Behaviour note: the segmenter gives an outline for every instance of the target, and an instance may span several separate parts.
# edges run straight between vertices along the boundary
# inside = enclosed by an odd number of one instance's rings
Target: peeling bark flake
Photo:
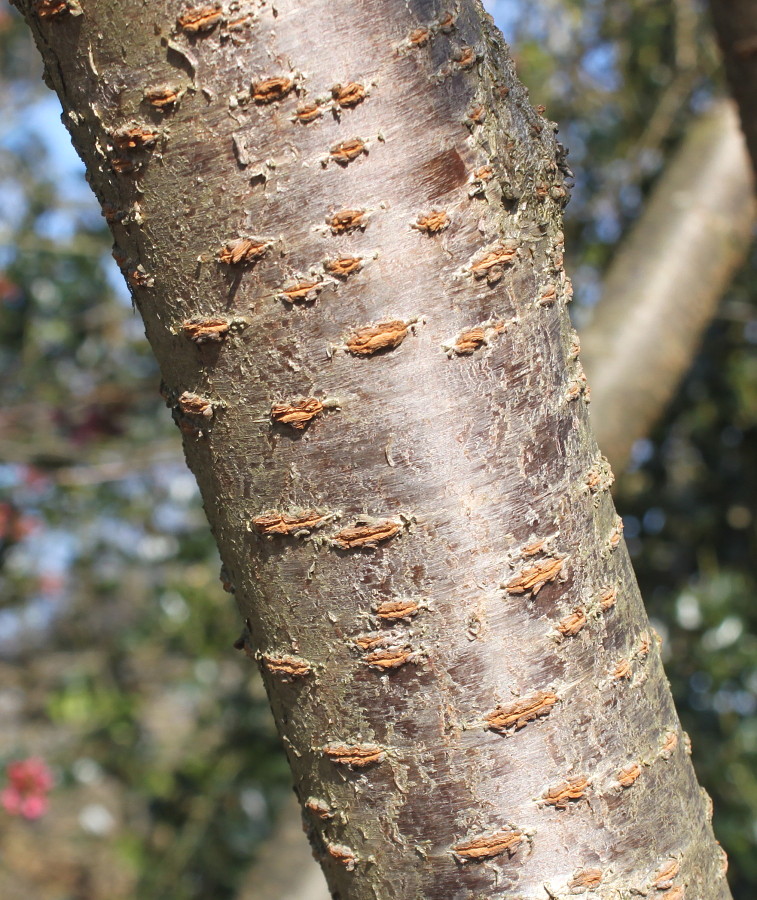
[[[504,321],[494,323],[487,323],[467,329],[461,332],[453,343],[443,346],[451,356],[450,351],[457,355],[470,355],[483,346],[488,346],[491,339],[502,333],[506,327]]]
[[[660,752],[660,757],[665,760],[670,759],[678,744],[678,735],[673,731],[668,731],[664,737]]]
[[[453,59],[456,66],[460,69],[466,71],[472,69],[478,60],[478,55],[473,47],[464,46],[457,49],[453,54]]]
[[[138,151],[150,149],[155,145],[160,133],[146,126],[134,124],[128,125],[111,132],[110,136],[114,146],[121,152]]]
[[[154,287],[155,281],[154,277],[146,272],[141,264],[129,270],[126,276],[127,283],[131,286],[137,288],[150,288]]]
[[[322,116],[323,112],[323,107],[316,102],[299,104],[295,111],[295,119],[302,124],[309,124]]]
[[[263,258],[271,245],[271,241],[254,238],[240,238],[228,242],[218,253],[219,262],[229,265],[243,265],[252,264]]]
[[[277,76],[268,78],[257,82],[252,85],[252,98],[256,104],[267,104],[279,101],[285,98],[291,91],[294,86],[294,80],[285,76]]]
[[[579,894],[594,890],[600,885],[603,879],[603,873],[601,869],[595,868],[579,869],[568,884],[568,887],[572,894]]]
[[[383,620],[388,621],[397,621],[413,617],[419,612],[420,605],[417,601],[406,599],[390,600],[381,602],[376,609],[376,615]]]
[[[346,340],[346,347],[351,354],[363,357],[370,356],[380,352],[395,349],[402,343],[408,332],[408,324],[401,320],[392,320],[361,328],[352,333]]]
[[[673,882],[680,870],[681,866],[680,860],[673,858],[666,861],[653,877],[652,885],[656,890],[665,891],[673,887]]]
[[[155,109],[161,112],[170,112],[174,110],[178,104],[180,99],[180,93],[177,88],[169,86],[162,86],[144,90],[143,99]]]
[[[611,551],[616,550],[620,543],[624,528],[623,520],[620,516],[616,516],[616,518],[608,540],[609,547]]]
[[[648,634],[643,634],[639,639],[638,643],[632,656],[637,659],[644,659],[648,655],[651,648],[651,640]]]
[[[252,13],[227,22],[226,29],[229,32],[241,32],[246,27],[252,26],[255,22],[255,17]]]
[[[557,626],[558,632],[566,637],[571,637],[577,635],[584,627],[587,623],[587,617],[583,608],[578,607],[560,621]]]
[[[136,167],[133,161],[126,157],[118,157],[111,160],[110,164],[113,171],[118,174],[130,174],[134,172]]]
[[[510,729],[518,730],[522,728],[529,722],[541,717],[547,716],[557,702],[558,697],[552,690],[538,692],[532,696],[506,706],[499,706],[487,715],[485,720],[487,729],[498,732],[505,732]]]
[[[490,834],[480,835],[453,846],[450,851],[459,862],[465,863],[473,861],[480,861],[493,858],[504,853],[513,854],[518,846],[524,839],[523,833],[516,830],[504,830]]]
[[[483,124],[486,119],[486,111],[485,107],[479,104],[469,109],[467,113],[467,118],[472,124],[477,125]]]
[[[447,211],[441,211],[433,210],[432,212],[419,216],[415,222],[410,226],[417,230],[429,235],[434,235],[440,233],[449,227],[451,221]]]
[[[329,226],[334,234],[339,234],[351,232],[360,229],[365,229],[367,222],[365,218],[365,210],[346,209],[337,212],[326,218],[326,222]]]
[[[458,337],[453,347],[454,351],[459,355],[463,355],[472,353],[484,345],[486,338],[484,329],[481,327],[475,327],[462,332]]]
[[[343,257],[331,260],[325,260],[323,264],[324,271],[328,274],[341,279],[345,279],[352,274],[359,271],[362,267],[362,258],[354,257]]]
[[[261,660],[266,669],[273,674],[282,676],[293,679],[304,677],[308,675],[312,672],[312,666],[308,661],[298,657],[287,655],[282,655],[262,654]]]
[[[490,181],[494,174],[494,169],[490,166],[483,166],[476,169],[470,177],[469,182],[471,186],[468,195],[470,198],[479,197],[485,197],[486,191],[486,184]]]
[[[719,860],[719,870],[721,877],[725,878],[727,874],[729,865],[728,855],[721,845],[719,841],[715,841]]]
[[[177,18],[177,25],[179,29],[189,34],[206,34],[213,30],[223,19],[223,14],[222,7],[218,4],[213,4],[188,10]]]
[[[293,303],[311,303],[315,301],[323,286],[320,280],[298,282],[293,285],[283,289],[279,292],[278,297],[286,302]]]
[[[517,252],[517,243],[513,242],[507,242],[484,253],[475,259],[470,265],[470,269],[473,273],[475,277],[484,277],[487,271],[495,266],[511,263]]]
[[[34,11],[41,20],[57,19],[67,14],[75,17],[82,15],[82,10],[78,0],[39,0],[34,7]]]
[[[510,594],[532,594],[535,598],[544,585],[555,580],[561,572],[566,558],[547,557],[530,567],[524,569],[503,586]]]
[[[634,784],[641,774],[641,768],[638,763],[633,763],[620,770],[617,776],[617,780],[619,785],[624,788],[629,788]]]
[[[398,629],[394,629],[387,631],[376,631],[358,635],[354,640],[355,645],[360,649],[364,651],[372,650],[381,647],[388,647],[397,642],[401,633]]]
[[[345,85],[337,84],[332,87],[331,91],[332,97],[335,103],[342,108],[353,108],[362,102],[366,96],[366,90],[364,86],[355,82],[351,82]]]
[[[196,344],[215,343],[225,340],[230,330],[231,323],[227,319],[211,317],[207,318],[195,317],[182,323],[182,331],[187,338]]]
[[[213,407],[211,401],[192,392],[184,391],[178,399],[178,405],[181,412],[187,415],[200,416],[207,418],[213,417]]]
[[[329,843],[325,845],[328,854],[348,871],[353,871],[358,861],[358,859],[353,850],[344,845]]]
[[[679,885],[674,887],[667,891],[662,895],[662,900],[684,900],[685,896],[685,891],[684,887]]]
[[[270,415],[272,420],[277,423],[287,425],[298,431],[303,431],[315,417],[319,416],[323,411],[324,407],[322,402],[314,397],[301,400],[296,400],[289,403],[277,403],[272,406]]]
[[[619,660],[611,674],[612,680],[617,680],[630,679],[632,673],[632,669],[630,661],[624,657],[623,659]]]
[[[570,801],[577,801],[584,798],[589,782],[587,778],[583,776],[575,776],[559,784],[549,788],[544,794],[542,798],[545,804],[553,806],[558,809],[566,809]]]
[[[609,462],[604,456],[600,456],[589,470],[585,479],[585,483],[590,493],[595,495],[608,490],[614,482],[615,478],[610,466]]]
[[[328,803],[324,800],[313,797],[309,797],[304,804],[306,810],[321,820],[328,820],[334,817],[335,813]]]
[[[346,166],[351,162],[355,160],[363,154],[367,154],[368,152],[365,142],[358,138],[343,141],[331,147],[329,152],[330,158],[342,166]]]
[[[253,529],[258,533],[265,536],[284,535],[291,535],[296,536],[309,534],[310,531],[325,523],[326,517],[313,510],[306,510],[301,513],[292,515],[286,513],[276,512],[260,515],[252,520]]]
[[[323,752],[333,763],[346,766],[353,769],[363,769],[380,763],[385,759],[386,753],[384,748],[378,745],[365,743],[352,745],[337,743],[330,743],[323,747]]]
[[[383,648],[372,651],[366,654],[362,658],[362,662],[369,667],[385,671],[399,668],[411,660],[413,655],[409,647],[395,647],[393,648]]]
[[[607,588],[602,591],[599,598],[599,603],[602,610],[606,611],[612,608],[616,604],[618,592],[616,588]]]
[[[528,544],[521,548],[520,553],[521,558],[526,558],[534,556],[538,554],[544,550],[546,543],[546,539],[541,539]]]
[[[332,539],[333,545],[340,549],[346,550],[359,549],[375,549],[379,544],[392,538],[397,535],[401,528],[401,524],[391,519],[385,519],[366,524],[358,524],[342,529]]]
[[[431,34],[428,28],[423,27],[419,27],[410,32],[408,39],[410,45],[417,48],[425,46],[430,41]]]
[[[574,402],[582,396],[588,404],[591,400],[591,393],[586,376],[579,364],[579,371],[575,378],[569,380],[565,395],[565,399],[569,402]]]

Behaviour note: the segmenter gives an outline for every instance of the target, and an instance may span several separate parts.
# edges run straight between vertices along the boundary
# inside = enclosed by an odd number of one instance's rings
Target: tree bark
[[[723,866],[662,671],[658,643],[648,626],[608,490],[612,478],[589,431],[576,340],[565,309],[571,288],[562,266],[561,208],[566,197],[552,126],[530,106],[500,36],[478,3],[462,0],[453,8],[428,0],[238,2],[192,10],[171,2],[26,1],[21,4],[39,43],[68,125],[113,230],[116,252],[146,325],[225,566],[224,576],[247,623],[239,644],[261,667],[313,842],[335,898],[562,898],[585,892],[613,899],[665,890],[665,897],[728,898]]]

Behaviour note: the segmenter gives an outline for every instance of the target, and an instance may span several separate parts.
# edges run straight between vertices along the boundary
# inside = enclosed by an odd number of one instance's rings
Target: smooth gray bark
[[[630,897],[634,891],[679,900],[685,887],[700,900],[729,897],[723,867],[626,553],[608,489],[613,479],[589,431],[576,341],[565,308],[572,292],[562,265],[561,208],[567,198],[551,125],[530,106],[499,34],[478,3],[381,0],[234,3],[191,10],[168,1],[22,3],[116,241],[117,252],[164,374],[164,395],[175,413],[246,628],[239,645],[260,664],[315,848],[334,896],[346,900],[522,898]]]

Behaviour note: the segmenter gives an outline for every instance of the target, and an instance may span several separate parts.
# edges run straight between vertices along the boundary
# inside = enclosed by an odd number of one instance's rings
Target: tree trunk
[[[565,309],[571,287],[562,267],[561,209],[566,196],[552,125],[530,106],[499,34],[478,3],[319,0],[237,3],[191,10],[164,0],[22,1],[68,124],[115,237],[116,252],[146,325],[225,566],[225,577],[247,622],[240,644],[261,666],[314,847],[340,900],[434,898],[561,898],[590,891],[609,899],[641,894],[702,900],[731,896],[661,666],[658,643],[648,626],[608,490],[612,477],[589,432],[577,342]]]

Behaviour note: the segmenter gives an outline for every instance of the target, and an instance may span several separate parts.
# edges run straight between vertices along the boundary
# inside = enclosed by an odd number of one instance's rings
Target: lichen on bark
[[[36,2],[22,1],[71,132],[109,219],[123,270],[144,273],[130,283],[171,399],[189,393],[212,403],[213,419],[183,431],[187,461],[195,474],[246,628],[243,647],[261,667],[313,842],[335,896],[345,900],[564,898],[580,890],[611,899],[647,893],[666,859],[681,858],[673,889],[686,885],[701,900],[729,897],[705,809],[675,717],[656,642],[641,658],[633,652],[648,627],[608,491],[591,489],[598,453],[588,427],[585,392],[570,389],[580,375],[566,306],[572,291],[562,266],[561,208],[567,196],[552,124],[531,107],[501,37],[477,2],[424,0],[245,0],[203,8],[161,0],[82,0],[80,16],[39,17]],[[340,414],[313,417],[306,429],[282,428],[271,416],[284,397],[331,404]],[[381,323],[413,325],[413,335],[362,354],[343,341]],[[450,336],[466,334],[475,323],[508,323],[491,339],[448,354]],[[359,635],[389,630],[380,661],[355,643]],[[544,803],[545,792],[580,778],[587,783],[566,802]],[[329,163],[334,148],[359,139],[366,149],[343,165]],[[182,101],[157,110],[146,98],[168,83]],[[619,658],[634,659],[630,678],[612,679]],[[285,288],[308,284],[320,289],[292,298]],[[578,608],[586,620],[579,630],[564,625]],[[418,227],[443,210],[445,227]]]

